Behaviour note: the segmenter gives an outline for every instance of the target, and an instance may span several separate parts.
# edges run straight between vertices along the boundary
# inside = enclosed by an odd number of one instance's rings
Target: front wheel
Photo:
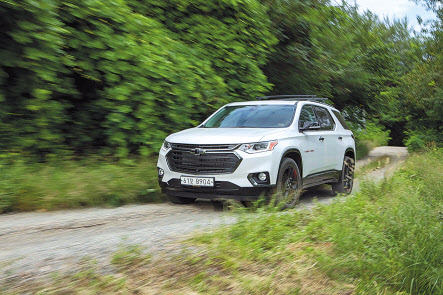
[[[193,203],[196,199],[197,198],[190,198],[174,196],[170,195],[166,195],[167,199],[171,202],[175,204],[189,204]]]
[[[347,195],[351,193],[352,192],[354,177],[355,163],[354,159],[351,158],[347,156],[344,157],[344,158],[342,170],[340,178],[338,182],[331,185],[332,189],[335,194],[340,194],[342,193]]]
[[[297,164],[294,160],[289,158],[285,158],[282,162],[279,170],[276,189],[274,193],[275,205],[283,206],[280,209],[285,209],[293,207],[298,203],[302,188],[301,175]]]

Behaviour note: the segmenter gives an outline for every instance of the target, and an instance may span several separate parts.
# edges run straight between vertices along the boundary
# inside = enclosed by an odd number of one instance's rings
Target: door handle
[[[339,136],[338,139],[341,140],[344,138],[341,136]]]
[[[325,138],[321,137],[319,139],[320,141],[324,141]]]

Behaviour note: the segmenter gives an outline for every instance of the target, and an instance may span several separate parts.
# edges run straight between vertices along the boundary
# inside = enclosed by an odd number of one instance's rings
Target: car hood
[[[263,140],[270,140],[275,139],[268,137],[285,129],[279,128],[269,128],[265,129],[253,128],[192,128],[176,133],[172,134],[166,138],[166,141],[173,143],[198,144],[235,144],[259,142]]]

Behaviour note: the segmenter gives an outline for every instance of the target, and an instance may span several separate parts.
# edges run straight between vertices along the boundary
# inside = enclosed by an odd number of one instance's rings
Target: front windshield
[[[238,106],[226,106],[218,112],[201,127],[207,128],[283,128],[288,127],[292,123],[295,111],[295,105],[242,105]]]

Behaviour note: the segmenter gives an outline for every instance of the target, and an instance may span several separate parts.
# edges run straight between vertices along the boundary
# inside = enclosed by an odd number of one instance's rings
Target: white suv
[[[284,95],[278,96],[264,97],[266,100],[230,103],[218,110],[200,125],[168,136],[160,151],[157,167],[160,186],[171,202],[181,204],[192,203],[196,198],[213,199],[235,199],[241,201],[254,201],[262,194],[266,196],[275,195],[277,202],[283,202],[285,208],[292,207],[297,203],[302,189],[323,184],[331,184],[334,191],[338,193],[350,193],[352,189],[355,154],[354,138],[339,111],[314,96]]]

